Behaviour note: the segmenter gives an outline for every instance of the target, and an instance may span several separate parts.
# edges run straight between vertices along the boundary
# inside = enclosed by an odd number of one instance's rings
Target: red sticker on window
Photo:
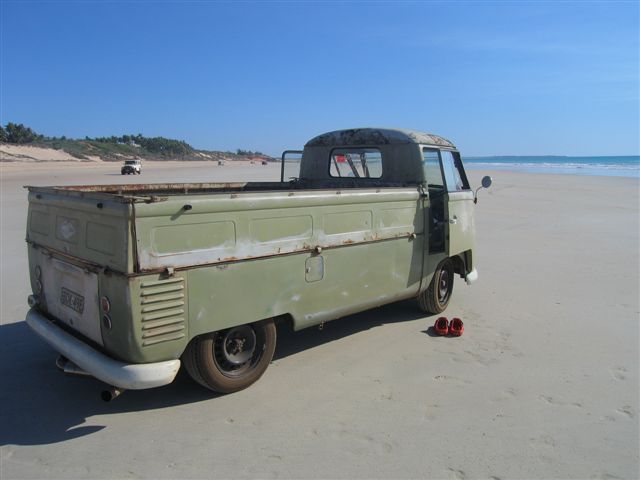
[[[338,163],[346,163],[346,156],[344,155],[336,155],[335,158]]]

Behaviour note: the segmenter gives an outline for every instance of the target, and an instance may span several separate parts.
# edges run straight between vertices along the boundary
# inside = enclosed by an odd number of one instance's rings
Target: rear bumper
[[[180,367],[180,363],[178,359],[146,364],[128,364],[112,359],[61,329],[36,310],[30,309],[26,317],[26,321],[30,328],[58,352],[70,360],[91,375],[110,385],[125,389],[144,389],[156,387],[172,383]]]

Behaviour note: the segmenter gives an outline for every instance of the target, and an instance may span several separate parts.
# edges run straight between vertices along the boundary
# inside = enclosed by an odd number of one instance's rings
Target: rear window
[[[331,153],[329,171],[331,177],[337,178],[341,177],[358,178],[381,178],[382,174],[382,154],[378,149],[372,148],[344,148],[342,149],[334,149]]]

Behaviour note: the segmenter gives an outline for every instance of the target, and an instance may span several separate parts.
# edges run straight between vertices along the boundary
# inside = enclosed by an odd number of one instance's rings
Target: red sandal
[[[434,326],[434,328],[437,334],[442,335],[447,335],[449,332],[449,323],[447,318],[445,317],[440,317],[435,321]]]
[[[463,334],[464,330],[464,325],[461,319],[459,318],[453,318],[450,323],[448,333],[451,335],[456,336],[460,336]]]

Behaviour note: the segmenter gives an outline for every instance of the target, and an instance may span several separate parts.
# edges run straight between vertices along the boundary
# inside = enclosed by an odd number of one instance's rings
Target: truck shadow
[[[97,416],[159,409],[198,402],[215,401],[218,396],[194,383],[182,369],[173,384],[152,390],[128,391],[111,403],[105,403],[100,398],[100,392],[105,389],[105,384],[95,379],[66,376],[58,372],[54,364],[57,354],[31,332],[25,322],[0,325],[0,374],[3,382],[0,391],[0,446],[11,445],[43,445],[61,442],[93,434],[107,427],[99,424],[85,425]],[[287,328],[279,328],[275,359],[281,359],[314,347],[385,324],[414,320],[425,317],[409,302],[401,302],[351,316],[329,324],[320,332],[315,328],[294,332]]]
[[[274,360],[281,359],[308,349],[386,324],[410,321],[428,317],[430,315],[419,311],[414,300],[407,300],[383,306],[326,323],[321,331],[316,327],[312,327],[296,332],[284,325],[279,325],[276,351],[274,355]]]

